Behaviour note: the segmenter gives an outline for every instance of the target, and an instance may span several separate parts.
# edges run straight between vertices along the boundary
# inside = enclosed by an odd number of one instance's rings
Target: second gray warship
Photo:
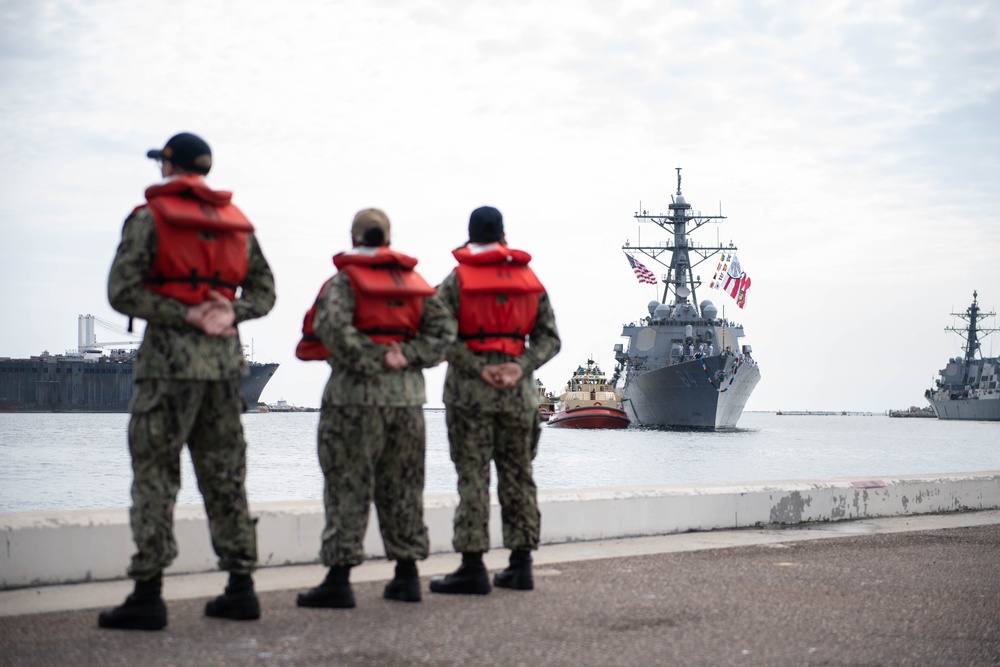
[[[947,366],[941,370],[933,388],[926,390],[925,396],[937,417],[944,420],[967,420],[1000,421],[1000,357],[984,358],[981,352],[980,335],[984,336],[999,330],[980,326],[981,318],[994,316],[995,312],[981,313],[977,300],[978,294],[974,290],[972,303],[965,313],[951,313],[967,321],[967,326],[960,329],[949,327],[944,330],[965,335],[964,356],[950,359]]]
[[[696,291],[702,282],[692,272],[693,267],[721,253],[723,257],[735,257],[736,248],[731,243],[726,247],[713,247],[690,244],[688,235],[710,221],[725,219],[723,215],[709,216],[694,212],[681,193],[681,173],[677,167],[677,190],[666,215],[638,211],[634,217],[640,221],[650,221],[671,235],[672,239],[658,245],[624,245],[622,249],[633,263],[635,255],[644,255],[666,267],[668,272],[660,280],[664,286],[662,299],[648,303],[648,315],[636,323],[624,325],[622,335],[629,341],[615,346],[616,378],[623,374],[622,405],[634,425],[643,426],[713,430],[735,428],[747,401],[761,376],[749,345],[740,345],[744,334],[742,326],[720,317],[718,308],[709,300],[697,301]]]

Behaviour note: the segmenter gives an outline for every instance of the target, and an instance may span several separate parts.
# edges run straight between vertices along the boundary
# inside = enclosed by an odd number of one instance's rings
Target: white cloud
[[[927,2],[789,4],[776,2],[470,3],[453,1],[304,3],[287,7],[261,2],[178,2],[0,2],[0,235],[0,278],[24,289],[5,290],[0,306],[19,320],[0,334],[0,354],[20,356],[72,346],[77,313],[120,319],[106,304],[104,283],[122,220],[157,173],[142,153],[181,129],[203,133],[216,151],[215,186],[230,187],[255,223],[278,280],[279,302],[272,315],[242,328],[260,357],[283,363],[263,397],[317,405],[325,373],[292,358],[302,315],[331,269],[329,256],[346,245],[349,219],[361,207],[379,205],[394,219],[394,246],[418,256],[428,279],[440,280],[452,266],[449,251],[463,241],[468,211],[486,202],[503,210],[511,242],[529,250],[552,295],[566,345],[539,376],[554,389],[591,353],[609,369],[621,323],[643,316],[650,294],[636,283],[618,247],[636,234],[632,210],[665,210],[675,183],[674,166],[684,166],[684,193],[698,209],[724,211],[731,219],[697,237],[704,243],[735,240],[754,280],[754,296],[742,318],[764,374],[750,409],[882,409],[920,404],[929,376],[943,364],[948,344],[941,330],[978,287],[982,304],[1000,304],[996,284],[998,143],[1000,8],[991,1],[948,6]],[[438,371],[431,373],[431,403],[440,399]]]

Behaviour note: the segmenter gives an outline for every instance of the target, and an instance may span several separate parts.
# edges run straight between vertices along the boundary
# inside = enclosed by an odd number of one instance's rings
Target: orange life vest
[[[214,290],[235,301],[237,290],[246,276],[248,265],[246,234],[255,229],[238,208],[231,203],[232,192],[211,190],[201,178],[181,176],[164,183],[151,186],[146,190],[147,206],[153,215],[156,225],[158,249],[144,283],[144,288],[191,305],[205,302],[209,290]]]
[[[525,338],[533,330],[537,315],[539,296],[545,289],[528,265],[531,258],[528,253],[498,244],[492,244],[483,248],[465,246],[453,252],[460,265],[455,269],[458,276],[460,294],[458,318],[458,336],[474,352],[497,351],[514,356],[522,354],[525,347]]]
[[[336,255],[333,259],[334,265],[347,276],[356,297],[355,309],[352,325],[377,343],[401,342],[413,339],[418,334],[424,299],[436,292],[414,269],[417,259],[384,247],[376,249],[362,249]],[[330,352],[316,336],[313,324],[319,296],[317,300],[306,314],[303,323],[303,336],[296,348],[296,357],[305,360],[325,360]],[[330,281],[320,289],[320,296]]]

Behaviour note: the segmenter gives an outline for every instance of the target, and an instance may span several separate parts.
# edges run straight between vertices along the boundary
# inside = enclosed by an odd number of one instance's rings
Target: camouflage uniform
[[[318,299],[314,323],[315,333],[330,352],[331,376],[324,390],[318,438],[318,455],[324,475],[325,528],[322,535],[321,558],[327,567],[351,567],[363,562],[362,546],[371,504],[374,500],[388,559],[402,561],[426,559],[429,549],[427,529],[424,523],[422,497],[425,473],[425,428],[422,407],[426,400],[422,370],[441,362],[446,345],[455,337],[456,324],[435,296],[424,299],[418,338],[400,344],[410,366],[399,372],[384,368],[385,345],[377,343],[352,325],[357,298],[345,273],[339,273],[330,281]]]
[[[108,290],[110,304],[118,311],[149,322],[135,364],[136,389],[131,409],[128,439],[133,468],[131,523],[137,549],[128,571],[129,577],[142,582],[166,568],[178,554],[172,527],[174,505],[180,485],[180,451],[187,442],[204,501],[214,548],[219,558],[219,568],[238,574],[249,574],[257,562],[254,521],[249,514],[245,489],[246,447],[239,415],[246,408],[239,379],[248,369],[238,336],[209,336],[185,322],[188,305],[145,289],[142,285],[158,249],[155,222],[148,208],[141,208],[127,219],[109,277]],[[267,314],[275,302],[274,277],[252,233],[247,234],[248,269],[240,297],[234,302],[235,324]]]
[[[538,547],[540,520],[532,464],[537,451],[540,432],[538,398],[532,372],[557,354],[561,344],[548,295],[543,292],[539,299],[536,323],[523,353],[516,357],[499,352],[475,353],[459,339],[449,347],[446,356],[449,365],[445,381],[444,398],[451,457],[456,466],[460,502],[455,514],[453,544],[455,550],[462,553],[487,551],[489,547],[488,521],[490,508],[489,490],[490,460],[494,460],[497,470],[504,546],[512,550],[534,550]],[[513,362],[525,372],[518,384],[505,390],[494,389],[480,377],[485,365]],[[459,286],[457,275],[453,271],[438,288],[439,297],[456,319],[459,309]]]

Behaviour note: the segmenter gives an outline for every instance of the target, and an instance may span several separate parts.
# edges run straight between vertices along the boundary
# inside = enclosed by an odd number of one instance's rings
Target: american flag
[[[645,266],[640,261],[636,260],[630,255],[626,255],[629,262],[639,282],[654,285],[658,284],[655,275]]]

